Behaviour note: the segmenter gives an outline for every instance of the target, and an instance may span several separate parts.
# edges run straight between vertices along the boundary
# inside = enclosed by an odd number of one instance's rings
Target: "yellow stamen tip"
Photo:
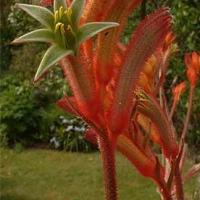
[[[55,28],[55,32],[57,32],[60,28],[62,26],[62,22],[61,24],[60,22],[56,24]]]
[[[68,25],[67,28],[67,30],[71,31],[72,29],[70,25]]]
[[[59,10],[55,11],[54,15],[55,23],[58,21],[59,15],[58,11]]]
[[[64,24],[61,24],[60,29],[62,35],[66,34],[65,33]]]
[[[64,13],[64,9],[62,5],[59,9],[59,14],[60,20],[62,18]]]

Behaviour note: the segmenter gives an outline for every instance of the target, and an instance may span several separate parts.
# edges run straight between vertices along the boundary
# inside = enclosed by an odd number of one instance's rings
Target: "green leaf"
[[[54,12],[60,9],[60,7],[63,7],[65,11],[67,8],[66,0],[54,0]]]
[[[80,27],[77,38],[79,44],[84,41],[105,30],[111,28],[118,26],[120,24],[113,22],[90,22],[92,23],[88,23]]]
[[[16,39],[12,42],[12,44],[28,42],[46,42],[51,43],[55,42],[54,36],[53,32],[47,29],[39,29],[34,31],[33,31],[26,34]]]
[[[52,12],[46,8],[44,7],[34,5],[22,4],[16,4],[16,6],[23,10],[28,14],[34,18],[38,21],[43,25],[47,27],[48,28],[53,28],[54,24],[54,17]]]
[[[73,51],[68,49],[64,49],[56,45],[53,45],[48,49],[43,58],[37,71],[35,76],[34,81],[37,81],[51,66],[55,64],[64,57],[68,55],[73,54]]]
[[[72,3],[71,7],[72,11],[72,23],[73,21],[76,25],[77,24],[82,14],[84,6],[84,0],[74,0]]]

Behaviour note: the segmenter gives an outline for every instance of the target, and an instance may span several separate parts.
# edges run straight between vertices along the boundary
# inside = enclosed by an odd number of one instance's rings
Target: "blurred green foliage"
[[[8,3],[6,2],[8,1],[1,1],[0,10],[0,54],[1,58],[0,65],[0,69],[1,71],[7,69],[9,66],[11,58],[10,46],[9,43],[11,37],[12,39],[12,35],[11,30],[9,24],[7,20],[8,14],[9,16],[10,8],[11,4],[13,3],[12,0]]]
[[[40,0],[11,0],[1,2],[1,12],[0,37],[1,41],[0,48],[1,59],[0,66],[1,73],[0,98],[1,113],[0,138],[0,143],[5,145],[19,142],[24,144],[28,142],[33,143],[38,141],[49,142],[52,138],[60,144],[60,148],[68,150],[85,149],[89,148],[87,143],[82,142],[83,132],[74,131],[74,129],[68,132],[66,130],[68,126],[79,127],[84,127],[80,121],[69,124],[62,124],[66,117],[69,121],[74,119],[69,116],[64,114],[55,107],[53,103],[66,92],[70,92],[68,87],[62,79],[62,75],[58,68],[54,70],[47,76],[47,80],[41,80],[38,86],[33,86],[32,81],[34,74],[42,56],[45,44],[29,44],[14,46],[9,44],[14,38],[32,30],[38,26],[37,22],[14,7],[14,3],[18,2],[23,3],[38,3]],[[200,51],[200,7],[199,0],[151,0],[139,7],[129,18],[128,24],[122,38],[123,43],[128,43],[130,37],[134,29],[142,18],[157,8],[164,6],[170,7],[173,16],[174,26],[174,31],[177,37],[176,41],[178,42],[179,50],[176,55],[172,58],[168,72],[168,76],[166,84],[166,89],[170,103],[172,82],[174,84],[186,79],[185,72],[185,68],[183,60],[184,53],[193,50]],[[198,85],[194,101],[193,112],[188,137],[190,144],[198,148],[200,145],[200,132],[199,128],[200,110],[200,88]],[[181,130],[187,106],[187,94],[185,94],[175,114],[174,118],[179,133]],[[62,121],[59,116],[65,116]]]
[[[6,138],[2,135],[6,135],[8,142],[18,142],[18,140],[24,141],[22,140],[27,137],[31,140],[33,135],[38,132],[38,125],[40,118],[37,111],[37,105],[33,99],[33,88],[27,80],[20,80],[20,77],[16,77],[16,75],[9,75],[2,79],[1,78],[1,83],[0,87],[1,93],[0,97],[1,117],[1,121],[0,128],[1,132],[1,137]]]
[[[34,146],[43,143],[45,146],[57,149],[63,149],[69,151],[80,151],[87,152],[95,148],[83,138],[83,134],[85,131],[85,126],[81,120],[66,114],[57,107],[54,102],[65,93],[69,93],[69,88],[62,86],[66,85],[60,77],[60,70],[58,69],[56,74],[51,72],[45,80],[41,81],[40,86],[34,86],[29,80],[25,79],[23,74],[19,73],[12,73],[6,74],[1,78],[0,87],[1,92],[0,95],[1,119],[0,128],[0,146],[13,146],[17,147],[21,145],[25,146]]]
[[[42,110],[46,108],[41,107],[41,102],[37,100],[36,94],[37,90],[28,80],[24,79],[22,75],[18,74],[10,74],[1,78],[0,90],[1,90],[0,98],[1,116],[1,122],[0,126],[1,138],[6,138],[8,144],[14,144],[20,142],[25,145],[31,145],[30,142],[37,142],[37,139],[45,139],[46,134],[44,134],[48,131],[43,129],[41,121],[43,117],[42,114],[43,114]],[[44,124],[47,126],[48,127],[48,124]],[[50,123],[50,117],[49,120]],[[5,142],[2,143],[5,144]]]

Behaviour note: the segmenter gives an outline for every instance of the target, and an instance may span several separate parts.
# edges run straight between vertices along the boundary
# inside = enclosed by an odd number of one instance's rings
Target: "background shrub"
[[[20,141],[20,142],[24,143],[26,141],[34,141],[38,134],[38,124],[40,120],[40,117],[37,111],[38,105],[34,100],[33,93],[33,88],[27,80],[22,80],[20,76],[16,76],[17,75],[13,75],[5,76],[1,81],[0,88],[1,92],[0,96],[1,118],[1,122],[0,126],[1,132],[1,138],[7,138],[8,143],[12,144]]]
[[[58,69],[56,74],[52,72],[49,74],[48,78],[42,81],[39,87],[33,85],[29,80],[25,79],[23,74],[7,74],[1,77],[0,90],[1,90],[0,97],[1,116],[0,133],[0,145],[3,146],[37,146],[43,144],[42,146],[55,148],[56,149],[62,149],[68,151],[80,151],[87,152],[95,149],[88,142],[84,140],[83,136],[85,129],[85,124],[79,119],[73,117],[62,112],[54,103],[58,98],[62,96],[63,92],[70,93],[68,88],[62,86],[66,85],[60,77],[60,70]]]
[[[96,147],[92,145],[87,141],[84,138],[84,133],[86,129],[86,125],[83,121],[78,118],[71,118],[64,116],[61,115],[55,122],[53,126],[51,126],[52,137],[51,138],[50,142],[52,147],[56,149],[63,149],[67,151],[85,152],[89,152],[95,149],[96,149]]]

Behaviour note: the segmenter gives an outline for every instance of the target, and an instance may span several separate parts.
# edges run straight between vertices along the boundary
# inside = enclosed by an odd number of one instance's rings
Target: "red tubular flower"
[[[197,83],[198,79],[198,75],[200,74],[200,55],[196,52],[191,52],[193,53],[189,53],[185,54],[185,63],[187,70],[187,74],[188,80],[189,80],[192,87],[195,87]]]
[[[160,165],[158,169],[156,169],[156,158],[154,157],[150,157],[147,155],[133,143],[130,139],[123,135],[122,134],[119,138],[117,145],[117,149],[124,155],[128,158],[128,159],[137,169],[143,176],[150,177],[154,180],[158,179],[157,178],[157,173],[158,173],[160,177],[158,178],[162,179],[164,176],[164,171],[162,167]],[[159,171],[156,171],[157,170]]]
[[[187,74],[188,80],[189,80],[192,87],[195,87],[197,83],[198,79],[198,77],[195,69],[193,68],[188,68],[187,70]]]
[[[169,32],[166,37],[165,40],[164,44],[163,45],[163,49],[162,47],[163,51],[167,51],[174,41],[175,39],[175,34],[174,36],[173,32]]]
[[[176,103],[179,102],[180,98],[181,95],[185,92],[186,88],[186,83],[185,82],[181,82],[181,83],[175,86],[172,90],[174,100]]]
[[[55,0],[41,0],[40,4],[45,7],[52,6],[54,1]]]
[[[178,148],[175,137],[174,136],[174,131],[166,115],[163,110],[160,106],[156,98],[153,96],[144,92],[139,91],[137,95],[138,97],[138,102],[136,103],[136,107],[138,111],[150,119],[153,125],[153,131],[155,131],[156,132],[152,133],[156,135],[156,141],[158,141],[158,143],[162,148],[164,154],[167,158],[171,158],[175,159],[178,153]]]

